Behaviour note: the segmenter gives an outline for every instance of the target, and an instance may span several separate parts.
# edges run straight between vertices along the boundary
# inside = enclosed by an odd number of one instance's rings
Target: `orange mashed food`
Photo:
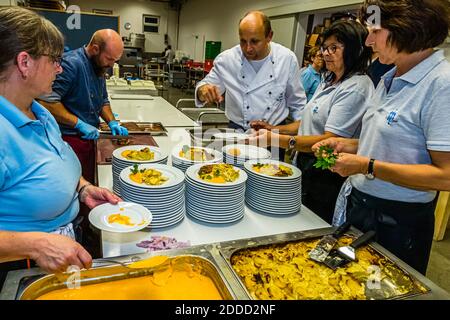
[[[213,281],[208,277],[198,274],[192,275],[185,271],[166,271],[156,273],[152,276],[147,276],[82,286],[78,289],[62,289],[53,291],[40,296],[37,300],[221,300],[222,298]]]

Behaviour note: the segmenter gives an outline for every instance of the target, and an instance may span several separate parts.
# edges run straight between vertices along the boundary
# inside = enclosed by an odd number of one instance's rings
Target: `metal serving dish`
[[[121,126],[123,126],[128,129],[128,134],[150,134],[154,136],[167,135],[167,129],[163,126],[161,122],[134,122],[130,121],[122,122],[119,121]],[[111,130],[106,123],[102,122],[99,127],[100,133],[111,133]]]
[[[114,260],[122,264],[95,267],[88,270],[84,270],[79,273],[77,284],[84,286],[109,283],[116,281],[143,277],[152,276],[158,272],[163,272],[168,268],[185,268],[187,265],[201,275],[210,278],[223,300],[229,300],[234,299],[234,297],[217,265],[215,264],[214,259],[209,252],[205,251],[194,254],[185,254],[177,255],[176,250],[172,252],[161,252],[158,254],[169,256],[169,260],[160,265],[154,267],[134,269],[126,267],[133,261],[134,263],[139,259],[146,259],[145,255],[114,258]],[[61,289],[74,288],[74,276],[71,273],[55,274],[43,276],[22,288],[20,285],[15,299],[28,300],[33,300],[53,291]],[[141,283],[145,286],[145,278]],[[176,297],[171,299],[177,299]]]
[[[364,293],[367,299],[402,299],[421,298],[426,299],[430,295],[436,300],[443,290],[437,287],[422,275],[404,263],[379,245],[375,244],[371,244],[369,248],[378,254],[392,265],[394,271],[381,269],[381,278],[380,285],[369,288],[366,282]],[[243,280],[233,267],[232,260],[234,256],[244,253],[253,252],[270,247],[277,248],[281,248],[285,245],[300,242],[307,242],[313,240],[317,240],[324,235],[332,232],[333,228],[320,229],[307,231],[283,234],[272,236],[240,240],[221,243],[218,249],[226,264],[240,286],[240,289],[245,292],[249,299],[258,299],[257,295],[251,294]],[[410,290],[405,294],[400,293],[406,280],[410,282]],[[354,237],[362,233],[352,228],[347,235]],[[265,282],[259,278],[255,282],[264,282],[264,288],[267,288],[267,282],[272,281],[275,277]],[[436,288],[436,296],[432,293]],[[258,273],[257,279],[263,273]],[[299,271],[302,266],[298,266]],[[333,272],[330,268],[330,273]]]

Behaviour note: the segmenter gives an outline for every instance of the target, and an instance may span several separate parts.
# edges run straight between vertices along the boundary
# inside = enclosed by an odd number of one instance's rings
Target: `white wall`
[[[302,12],[330,7],[351,5],[363,1],[361,0],[274,0],[236,0],[216,1],[211,5],[212,0],[189,0],[183,7],[181,11],[180,26],[179,49],[184,51],[191,55],[191,57],[198,61],[203,61],[203,38],[206,41],[222,41],[222,51],[230,48],[238,43],[238,24],[240,19],[248,10],[262,10],[272,19],[279,16],[291,15],[297,12]],[[290,24],[285,21],[281,23],[274,22],[274,41],[285,41],[293,30],[286,30]],[[295,51],[295,47],[303,47],[293,44],[292,48],[300,58],[302,48],[297,48],[299,52]],[[297,30],[297,36],[300,36],[300,31],[307,26],[303,26]],[[299,20],[304,22],[304,16],[302,15]],[[297,28],[292,26],[294,30]]]
[[[222,41],[222,50],[230,48],[237,44],[239,40],[238,35],[238,22],[247,11],[262,9],[284,3],[291,3],[293,0],[248,0],[244,1],[240,0],[214,1],[213,5],[211,0],[189,0],[183,7],[181,11],[180,26],[179,49],[187,53],[197,61],[202,61],[204,53],[203,38],[207,41]],[[277,34],[278,30],[274,29],[274,41],[277,41]],[[197,41],[195,36],[198,36]]]
[[[92,12],[92,9],[104,9],[113,10],[113,14],[120,16],[120,35],[127,36],[131,33],[143,33],[142,20],[143,14],[147,14],[161,16],[160,21],[159,34],[145,33],[146,37],[146,52],[161,52],[165,49],[164,40],[164,35],[167,33],[169,37],[169,43],[174,47],[176,43],[177,17],[177,12],[169,9],[169,5],[166,3],[153,2],[141,0],[72,0],[66,1],[66,5],[78,5],[83,12]],[[124,24],[128,22],[131,23],[131,30],[124,30]]]
[[[0,0],[0,6],[5,6],[16,5],[16,0]]]

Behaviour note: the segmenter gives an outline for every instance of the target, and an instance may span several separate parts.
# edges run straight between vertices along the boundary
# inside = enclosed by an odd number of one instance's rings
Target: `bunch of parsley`
[[[316,162],[314,165],[315,168],[320,168],[324,170],[328,169],[334,166],[337,158],[337,154],[334,154],[334,149],[331,148],[327,146],[321,146],[319,149]]]

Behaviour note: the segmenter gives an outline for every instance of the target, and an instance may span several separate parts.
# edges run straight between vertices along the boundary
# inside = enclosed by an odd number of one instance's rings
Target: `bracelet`
[[[93,185],[90,183],[88,183],[86,184],[80,188],[78,192],[79,196],[80,199],[81,197],[82,193],[86,187],[91,186],[89,185]]]

